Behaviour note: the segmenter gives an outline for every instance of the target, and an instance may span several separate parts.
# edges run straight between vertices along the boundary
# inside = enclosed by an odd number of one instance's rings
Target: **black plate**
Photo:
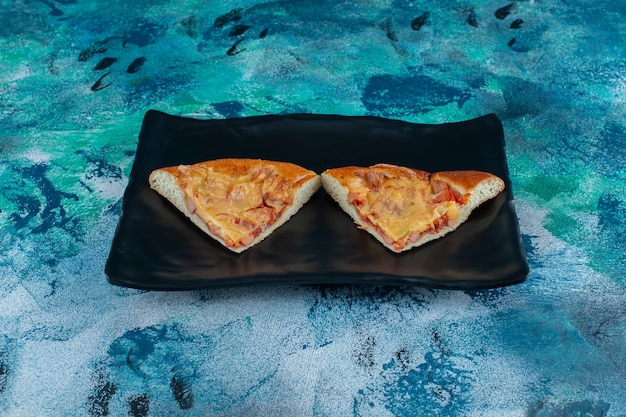
[[[355,117],[328,115],[277,115],[221,120],[199,120],[174,116],[156,111],[147,111],[139,137],[136,157],[122,204],[122,211],[105,270],[111,284],[150,290],[183,290],[268,283],[416,285],[454,289],[492,288],[522,282],[529,271],[521,240],[506,159],[502,126],[496,115],[487,115],[470,121],[437,125],[423,125],[374,117]],[[204,234],[169,203],[149,188],[147,178],[152,170],[160,167],[197,162],[224,157],[246,157],[293,162],[320,173],[326,168],[350,165],[364,166],[384,162],[413,167],[428,171],[473,169],[491,172],[505,179],[506,189],[499,196],[479,207],[463,225],[451,234],[401,255],[390,252],[365,232],[356,228],[353,222],[322,189],[291,219],[262,242],[241,254],[232,253]]]

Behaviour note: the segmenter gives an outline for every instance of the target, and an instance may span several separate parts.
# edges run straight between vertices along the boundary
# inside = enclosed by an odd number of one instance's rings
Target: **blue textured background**
[[[151,1],[16,0],[0,2],[0,416],[410,416],[433,415],[492,416],[626,416],[626,143],[626,3],[622,1],[544,0],[505,2],[483,0],[314,2],[296,1]],[[524,284],[487,291],[445,291],[420,288],[268,286],[179,293],[144,292],[108,285],[103,272],[144,113],[149,109],[198,118],[221,118],[283,113],[325,113],[380,116],[427,124],[465,120],[493,112],[503,121],[518,216],[532,273]]]

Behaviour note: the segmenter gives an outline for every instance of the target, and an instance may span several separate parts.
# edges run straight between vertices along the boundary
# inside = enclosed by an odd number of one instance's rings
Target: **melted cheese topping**
[[[461,205],[447,185],[443,182],[431,183],[426,173],[407,169],[401,170],[372,167],[355,171],[353,176],[344,176],[344,185],[350,190],[349,197],[350,201],[363,220],[371,225],[385,236],[385,240],[399,247],[403,247],[424,233],[433,232],[457,219],[460,213]]]
[[[231,173],[219,172],[209,165],[178,166],[177,180],[187,196],[187,201],[190,211],[195,212],[207,225],[212,233],[223,239],[227,246],[236,247],[249,244],[252,239],[276,221],[286,207],[292,204],[294,193],[292,187],[293,179],[282,177],[273,166],[257,166],[243,172],[235,171]]]

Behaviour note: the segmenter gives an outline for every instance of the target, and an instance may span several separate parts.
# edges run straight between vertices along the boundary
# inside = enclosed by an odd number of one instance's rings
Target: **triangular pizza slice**
[[[226,158],[197,163],[192,165],[180,165],[156,169],[149,175],[149,183],[152,188],[168,200],[204,232],[232,251],[240,253],[263,240],[298,211],[320,187],[320,176],[313,171],[292,163],[244,158]]]
[[[479,171],[453,171],[430,173],[415,169],[388,164],[378,164],[368,167],[350,166],[325,170],[321,175],[324,188],[360,228],[370,233],[386,247],[397,253],[411,249],[443,236],[452,231],[468,219],[471,212],[482,203],[498,195],[505,187],[503,180],[492,174]]]

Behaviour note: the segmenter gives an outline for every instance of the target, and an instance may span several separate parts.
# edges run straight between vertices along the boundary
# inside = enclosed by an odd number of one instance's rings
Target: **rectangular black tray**
[[[222,120],[200,120],[175,116],[152,110],[146,113],[139,137],[136,156],[122,203],[122,211],[105,269],[109,282],[116,285],[149,290],[185,290],[270,283],[413,285],[453,289],[479,289],[510,285],[524,281],[528,273],[528,266],[520,235],[507,164],[502,124],[494,114],[467,121],[437,125],[418,124],[381,118],[302,114],[261,116]],[[246,157],[293,162],[320,173],[327,168],[354,165],[366,166],[381,162],[403,165],[429,171],[474,169],[491,172],[505,180],[506,188],[498,197],[480,206],[460,228],[442,238],[405,253],[393,254],[365,232],[356,228],[353,222],[322,189],[293,217],[264,241],[241,254],[234,254],[204,234],[168,202],[149,188],[147,177],[153,169],[171,165],[186,164],[226,157]]]

